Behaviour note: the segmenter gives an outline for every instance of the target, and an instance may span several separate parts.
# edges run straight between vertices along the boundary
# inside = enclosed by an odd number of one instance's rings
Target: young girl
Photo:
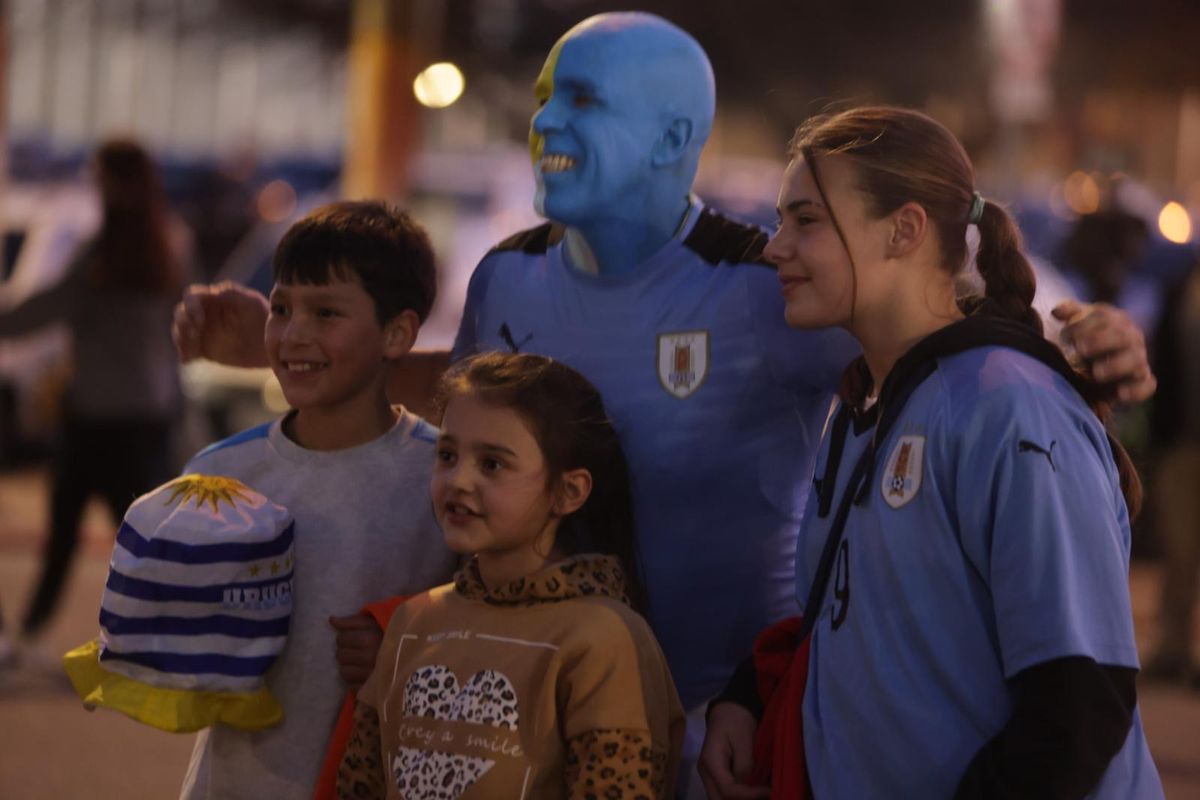
[[[401,604],[390,623],[375,668],[358,695],[355,724],[337,779],[339,796],[405,798],[542,798],[600,796],[669,797],[681,746],[683,716],[665,660],[644,619],[634,610],[641,597],[632,537],[630,494],[624,457],[596,389],[570,368],[542,356],[489,354],[456,365],[442,381],[444,416],[431,489],[435,512],[451,550],[473,557],[449,584]]]
[[[1090,407],[1103,398],[1041,336],[1040,320],[1031,307],[1035,283],[1008,213],[976,192],[972,167],[960,144],[941,125],[918,113],[894,108],[860,108],[809,121],[797,132],[778,202],[779,227],[764,252],[778,267],[789,323],[797,327],[843,326],[861,342],[864,355],[847,369],[841,399],[822,443],[797,553],[797,594],[811,629],[809,672],[802,703],[804,755],[816,798],[1162,797],[1136,708],[1136,654],[1127,581],[1130,511],[1136,511],[1141,491],[1127,458]],[[704,759],[711,776],[730,777],[731,753],[745,752],[745,711],[724,703],[713,709]],[[968,226],[978,228],[977,275],[965,275]],[[955,286],[973,281],[983,293],[964,299]]]

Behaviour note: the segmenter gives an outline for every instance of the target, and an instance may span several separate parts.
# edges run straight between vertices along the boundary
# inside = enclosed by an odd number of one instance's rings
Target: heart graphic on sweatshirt
[[[515,688],[506,676],[493,670],[478,671],[461,686],[452,670],[443,665],[430,665],[416,670],[405,683],[403,710],[404,716],[468,722],[515,731],[519,720]],[[455,800],[494,766],[495,760],[401,746],[392,762],[392,771],[398,789],[404,798],[428,798],[432,800]]]

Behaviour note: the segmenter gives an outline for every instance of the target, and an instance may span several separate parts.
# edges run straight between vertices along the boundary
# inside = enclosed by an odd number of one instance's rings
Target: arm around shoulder
[[[263,330],[269,314],[268,301],[261,293],[237,284],[227,282],[213,285],[193,285],[188,287],[175,310],[172,334],[180,359],[185,363],[197,358],[206,358],[228,366],[249,367],[269,366],[263,340]]]
[[[1063,341],[1071,346],[1084,361],[1084,366],[1095,380],[1114,386],[1117,398],[1124,403],[1139,403],[1151,397],[1156,392],[1157,382],[1150,365],[1144,333],[1125,311],[1105,303],[1083,304],[1068,299],[1054,308],[1053,316],[1065,323],[1061,333]]]

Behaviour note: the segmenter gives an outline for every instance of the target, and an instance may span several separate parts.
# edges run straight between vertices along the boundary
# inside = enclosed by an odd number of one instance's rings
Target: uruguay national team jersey
[[[918,387],[877,450],[878,460],[865,503],[852,509],[813,634],[809,677],[804,700],[805,750],[814,793],[823,800],[912,797],[949,799],[975,753],[1007,723],[1013,701],[1005,681],[1033,665],[1068,656],[1087,656],[1102,664],[1137,668],[1127,575],[1131,530],[1104,427],[1062,376],[1030,355],[990,345],[939,359],[936,371]],[[1163,797],[1137,714],[1133,728],[1091,797],[1116,799]],[[819,517],[816,493],[809,500],[797,563],[797,594],[804,603],[834,514]],[[834,497],[840,498],[854,465],[876,431],[852,424],[844,445]],[[816,474],[824,477],[829,441],[824,442],[817,459]]]
[[[625,274],[605,276],[582,273],[567,266],[557,231],[548,224],[513,237],[484,258],[472,279],[454,357],[485,350],[532,352],[554,357],[580,371],[599,388],[619,434],[632,474],[636,531],[650,601],[649,618],[667,656],[684,705],[689,708],[719,692],[759,630],[775,620],[797,613],[791,594],[795,540],[819,433],[841,373],[858,348],[843,332],[804,332],[788,329],[783,318],[783,300],[775,270],[760,259],[764,233],[697,207],[677,237],[644,263]]]

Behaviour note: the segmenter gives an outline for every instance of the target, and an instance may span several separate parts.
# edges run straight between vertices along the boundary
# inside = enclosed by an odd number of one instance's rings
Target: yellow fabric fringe
[[[104,669],[99,663],[100,645],[96,639],[65,654],[62,665],[86,708],[104,707],[118,711],[138,721],[169,732],[193,732],[220,722],[234,727],[251,730],[261,729],[278,724],[283,718],[282,708],[265,687],[251,693],[183,690],[153,686]]]

